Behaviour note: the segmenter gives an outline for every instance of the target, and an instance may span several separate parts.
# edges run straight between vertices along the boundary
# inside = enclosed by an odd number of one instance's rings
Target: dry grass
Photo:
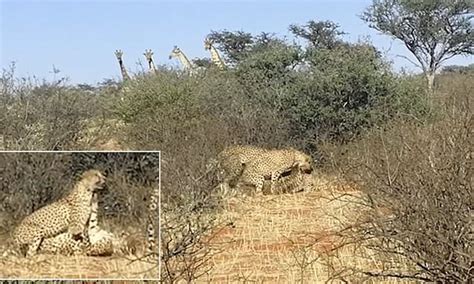
[[[90,257],[76,256],[68,257],[57,255],[39,255],[31,259],[19,258],[4,258],[0,260],[0,268],[3,272],[2,278],[33,279],[45,278],[49,279],[54,278],[69,279],[98,279],[96,278],[108,279],[112,278],[119,279],[157,279],[158,273],[158,269],[155,264],[143,262],[132,262],[124,258],[100,257]]]
[[[30,258],[21,257],[13,255],[8,255],[0,257],[0,278],[15,279],[158,279],[158,267],[156,262],[141,260],[134,261],[130,258],[114,256],[108,257],[68,256],[40,254]]]
[[[28,258],[19,255],[12,249],[11,242],[5,234],[0,239],[0,251],[3,253],[0,256],[0,279],[158,279],[158,266],[156,260],[145,259],[141,259],[137,256],[133,255],[128,256],[116,255],[105,257],[71,256],[41,254]],[[128,248],[130,247],[129,240],[126,239]],[[145,247],[144,244],[142,239],[142,246]],[[137,255],[141,255],[140,251]]]
[[[392,257],[382,256],[360,244],[354,245],[343,231],[364,220],[366,209],[357,203],[360,192],[351,187],[342,186],[335,181],[327,178],[317,177],[313,191],[295,194],[270,195],[229,199],[222,218],[234,220],[233,225],[216,229],[216,234],[212,239],[212,245],[216,251],[211,260],[212,269],[201,281],[214,283],[251,281],[275,283],[316,283],[343,279],[350,282],[368,280],[359,272],[364,269],[390,265],[405,265],[403,260]],[[386,279],[377,279],[377,283],[382,280],[390,282]]]
[[[80,138],[77,142],[76,148],[81,149],[109,151],[121,151],[130,150],[124,145],[120,142],[120,138],[122,134],[124,125],[123,123],[114,119],[94,119],[96,120],[85,121],[84,123],[86,126],[80,134],[79,133]]]

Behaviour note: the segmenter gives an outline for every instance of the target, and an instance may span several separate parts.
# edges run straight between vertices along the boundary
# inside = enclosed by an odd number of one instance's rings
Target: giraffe
[[[116,56],[121,70],[122,78],[123,76],[123,81],[127,81],[130,80],[130,76],[129,76],[123,63],[123,58],[122,60],[123,52],[122,50],[116,50],[115,53]]]
[[[186,56],[179,47],[175,46],[174,47],[169,56],[169,59],[176,58],[178,59],[183,66],[184,70],[189,72],[193,73],[193,72],[195,68],[192,63]]]
[[[146,59],[148,64],[150,74],[151,73],[156,73],[157,71],[155,65],[153,61],[153,53],[151,49],[146,49],[144,55]]]
[[[210,51],[211,55],[211,62],[215,65],[220,69],[224,69],[226,66],[222,58],[219,54],[217,50],[213,45],[213,41],[208,38],[206,38],[204,42],[204,47],[205,49]]]

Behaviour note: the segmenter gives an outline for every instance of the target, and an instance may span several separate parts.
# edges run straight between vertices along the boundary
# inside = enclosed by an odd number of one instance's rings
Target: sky
[[[124,53],[124,62],[130,72],[135,72],[141,69],[139,62],[146,66],[143,54],[145,49],[153,49],[155,63],[179,67],[176,59],[167,59],[175,44],[191,59],[197,57],[210,57],[203,44],[204,38],[212,31],[227,30],[231,31],[240,30],[253,33],[270,32],[290,40],[294,38],[288,30],[289,24],[303,24],[310,20],[330,20],[340,25],[340,29],[348,33],[343,37],[349,41],[367,38],[393,62],[396,70],[403,68],[412,71],[417,70],[412,64],[396,55],[410,56],[402,44],[369,28],[358,16],[373,1],[369,0],[308,0],[304,1],[292,0],[228,0],[214,1],[190,0],[162,1],[158,0],[124,1],[98,0],[94,1],[66,0],[0,0],[0,68],[5,69],[14,61],[17,77],[35,76],[49,80],[67,75],[72,83],[83,83],[94,84],[108,78],[120,79],[120,72],[114,51],[120,48]],[[473,57],[456,57],[446,63],[464,65],[473,63]],[[61,72],[55,75],[52,69],[57,69]]]

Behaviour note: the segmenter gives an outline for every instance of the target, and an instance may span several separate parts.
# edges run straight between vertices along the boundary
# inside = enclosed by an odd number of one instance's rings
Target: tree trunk
[[[428,89],[430,97],[433,94],[434,90],[435,72],[430,70],[431,71],[427,71],[425,76],[426,76],[427,81],[428,85]]]
[[[433,106],[434,94],[434,90],[435,72],[433,71],[426,71],[425,74],[428,86],[428,90],[427,99],[428,106],[430,110],[430,112]]]

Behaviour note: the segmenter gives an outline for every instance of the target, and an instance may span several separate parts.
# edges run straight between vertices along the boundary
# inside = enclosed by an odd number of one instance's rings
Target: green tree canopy
[[[373,4],[367,8],[361,17],[372,28],[403,42],[407,48],[414,56],[417,62],[409,60],[422,69],[426,76],[429,89],[432,90],[436,72],[443,62],[457,55],[467,54],[471,56],[474,52],[474,34],[472,30],[472,24],[474,5],[473,0],[454,0],[450,1],[442,0],[374,0]]]
[[[233,31],[222,30],[224,31],[211,31],[211,33],[206,37],[211,40],[221,52],[223,52],[228,62],[233,63],[237,62],[241,59],[245,52],[249,50],[254,41],[251,33],[240,31],[231,32]]]
[[[304,25],[299,25],[293,24],[289,26],[289,30],[296,36],[304,39],[308,41],[312,47],[317,48],[333,49],[334,48],[342,43],[340,36],[346,33],[339,30],[339,25],[330,21],[315,21],[311,20]]]

